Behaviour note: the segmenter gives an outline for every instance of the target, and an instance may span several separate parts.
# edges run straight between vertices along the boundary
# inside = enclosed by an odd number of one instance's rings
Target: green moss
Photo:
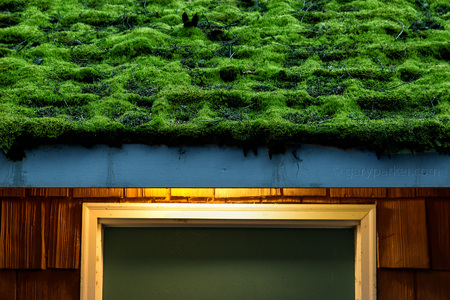
[[[239,90],[234,90],[228,91],[224,89],[217,89],[211,95],[211,99],[210,103],[214,106],[221,107],[227,107],[238,108],[250,105],[252,102],[251,98],[243,91]]]
[[[9,44],[14,44],[30,40],[35,40],[39,38],[40,33],[37,27],[19,24],[19,25],[14,26],[0,29],[0,43]]]
[[[240,9],[238,7],[231,5],[220,5],[215,8],[213,12],[211,17],[211,21],[216,22],[228,24],[228,23],[232,23],[237,21],[242,17],[242,13]]]
[[[2,121],[2,126],[0,126],[0,133],[2,137],[0,141],[0,145],[3,151],[7,153],[13,146],[13,145],[16,140],[16,138],[22,134],[23,127],[26,120],[23,116],[12,115],[1,113]]]
[[[179,0],[137,1],[29,1],[4,0],[0,6],[0,149],[16,158],[23,148],[45,143],[139,143],[158,144],[213,143],[229,145],[282,145],[313,143],[344,147],[355,147],[390,153],[406,148],[414,151],[435,150],[449,153],[450,87],[450,10],[446,0],[416,2],[403,0],[379,1],[322,0],[309,3],[290,1],[183,1]],[[199,21],[196,27],[184,27],[181,16],[184,11],[191,17],[197,12]]]

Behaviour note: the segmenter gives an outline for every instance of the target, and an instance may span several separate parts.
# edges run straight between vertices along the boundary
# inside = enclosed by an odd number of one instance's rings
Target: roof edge
[[[248,152],[236,147],[204,146],[182,146],[174,147],[131,144],[120,147],[112,147],[105,145],[97,145],[89,148],[78,145],[62,145],[44,146],[26,151],[26,157],[21,161],[9,161],[4,154],[0,154],[0,187],[166,187],[314,187],[448,187],[450,157],[433,152],[415,154],[409,153],[396,154],[389,157],[385,155],[377,156],[374,152],[355,150],[343,150],[335,148],[310,145],[287,148],[283,155],[270,153],[267,148],[260,147]]]

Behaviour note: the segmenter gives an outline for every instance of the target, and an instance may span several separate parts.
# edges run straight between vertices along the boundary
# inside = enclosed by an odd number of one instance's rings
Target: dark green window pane
[[[307,229],[231,228],[104,228],[104,300],[125,299],[184,299],[228,299],[354,299],[354,229]]]

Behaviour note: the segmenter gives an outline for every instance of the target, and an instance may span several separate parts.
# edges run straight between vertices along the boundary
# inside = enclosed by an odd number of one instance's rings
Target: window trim
[[[103,230],[105,226],[120,227],[177,226],[242,227],[288,227],[311,228],[355,228],[355,300],[376,299],[376,205],[326,204],[186,204],[175,203],[165,204],[143,203],[83,203],[81,271],[81,300],[102,300],[103,276]]]

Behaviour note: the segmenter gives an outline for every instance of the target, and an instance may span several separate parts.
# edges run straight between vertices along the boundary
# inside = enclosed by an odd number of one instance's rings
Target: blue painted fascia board
[[[249,150],[246,156],[241,148],[210,146],[198,146],[174,147],[133,144],[117,148],[101,145],[89,148],[70,145],[44,146],[26,152],[26,157],[21,161],[12,162],[2,154],[0,158],[0,187],[7,187],[306,187],[450,187],[450,157],[433,152],[416,154],[408,153],[377,157],[372,151],[346,150],[310,145],[289,149],[283,154],[269,155],[268,150],[260,147],[256,153]]]

